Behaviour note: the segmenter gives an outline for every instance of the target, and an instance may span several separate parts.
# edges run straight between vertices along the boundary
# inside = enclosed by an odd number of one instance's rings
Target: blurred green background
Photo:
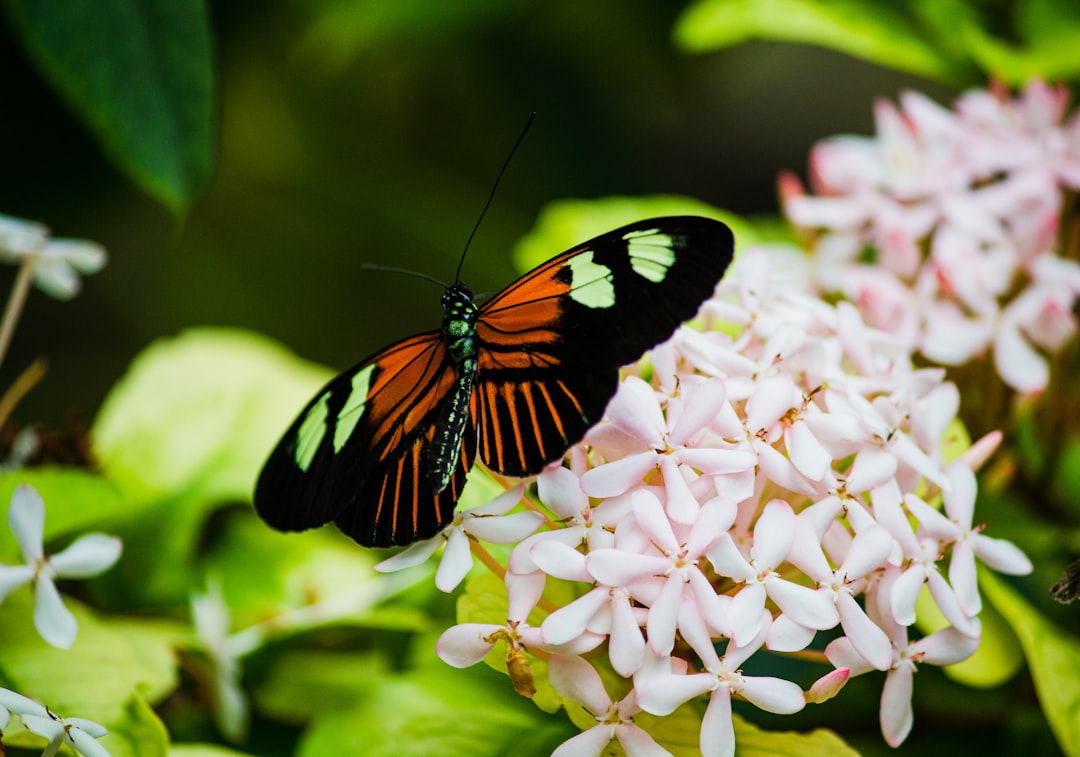
[[[742,214],[775,213],[774,180],[780,169],[804,171],[808,148],[818,139],[841,132],[870,133],[872,100],[914,86],[947,101],[950,90],[816,47],[758,41],[715,53],[697,55],[676,51],[671,32],[683,2],[453,0],[442,2],[227,1],[209,2],[218,86],[218,164],[208,189],[187,218],[179,219],[140,191],[105,158],[93,139],[28,61],[11,28],[0,19],[0,89],[5,95],[0,131],[4,181],[0,183],[0,212],[43,221],[59,236],[86,237],[106,245],[111,259],[103,272],[88,278],[78,299],[60,304],[34,290],[3,369],[7,383],[38,354],[49,359],[49,375],[16,410],[16,421],[87,422],[133,355],[153,339],[196,325],[234,325],[263,331],[308,358],[342,369],[391,340],[439,325],[438,289],[417,279],[360,270],[364,262],[390,263],[449,280],[499,167],[530,112],[539,113],[535,125],[511,165],[465,263],[463,278],[479,292],[498,290],[515,276],[509,251],[547,202],[560,198],[682,193]],[[0,269],[0,289],[10,288],[14,267]]]

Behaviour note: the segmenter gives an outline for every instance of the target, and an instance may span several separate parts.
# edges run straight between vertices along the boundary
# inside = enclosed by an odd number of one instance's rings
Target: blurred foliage
[[[281,536],[258,523],[246,503],[255,471],[287,422],[329,372],[247,329],[273,334],[303,353],[341,367],[395,338],[435,325],[438,297],[416,281],[360,271],[364,262],[394,263],[447,278],[525,113],[541,116],[510,170],[463,268],[476,290],[496,290],[521,268],[608,228],[645,215],[684,212],[719,216],[736,228],[740,243],[777,237],[776,224],[740,221],[774,211],[773,184],[778,169],[802,166],[810,143],[837,132],[866,131],[870,99],[912,85],[937,96],[991,75],[1014,84],[1033,74],[1068,80],[1080,74],[1080,11],[1069,1],[702,0],[685,5],[474,0],[281,0],[262,2],[4,0],[0,72],[9,107],[0,125],[7,181],[0,188],[0,211],[44,220],[62,234],[94,238],[110,249],[110,265],[72,305],[32,298],[6,367],[15,371],[42,351],[51,356],[51,375],[17,411],[23,423],[92,416],[96,470],[60,467],[0,472],[0,502],[20,483],[33,483],[47,503],[46,543],[62,545],[89,527],[123,536],[126,553],[117,568],[66,598],[81,627],[72,651],[48,648],[33,630],[30,591],[20,588],[0,605],[0,684],[42,699],[59,713],[98,720],[111,730],[102,742],[113,755],[204,757],[348,754],[546,754],[576,729],[509,692],[504,676],[486,667],[451,671],[433,656],[434,632],[462,616],[500,618],[498,587],[483,573],[455,600],[435,592],[424,568],[387,579],[371,572],[375,558],[331,530]],[[1029,508],[990,486],[986,515],[1041,562],[1034,577],[1013,586],[987,579],[986,656],[939,677],[920,676],[911,753],[1064,751],[1079,755],[1076,619],[1045,596],[1064,551],[1076,549],[1076,531],[1033,521]],[[841,754],[852,750],[829,726],[866,754],[887,753],[876,727],[879,683],[858,680],[845,701],[764,725],[808,731],[785,734],[736,719],[741,754]],[[213,718],[217,648],[192,622],[188,602],[219,579],[242,687],[252,695],[254,720],[242,752],[224,748]],[[3,734],[11,755],[39,741],[14,725]],[[663,733],[701,717],[689,707],[656,726]],[[537,662],[542,702],[553,711],[559,702]],[[693,754],[697,741],[670,732],[665,743]],[[771,42],[734,46],[752,38],[811,43],[835,52]],[[0,562],[18,561],[17,545],[1,537]],[[1063,491],[1076,492],[1070,467],[1054,470]],[[1017,675],[1021,649],[1031,672]],[[513,245],[539,214],[534,233]]]

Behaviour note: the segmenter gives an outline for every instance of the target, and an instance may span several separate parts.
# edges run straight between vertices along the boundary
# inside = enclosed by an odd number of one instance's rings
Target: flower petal
[[[34,620],[36,629],[44,640],[55,647],[69,649],[76,637],[78,628],[77,621],[64,604],[54,583],[47,575],[39,574],[35,586],[35,597]]]
[[[98,575],[112,567],[120,557],[122,550],[121,539],[100,533],[90,533],[79,538],[65,549],[49,558],[49,562],[57,576],[64,578],[86,578]]]
[[[29,563],[33,563],[43,558],[44,504],[40,494],[31,485],[19,484],[12,494],[8,515],[8,522],[25,559]]]
[[[600,677],[592,665],[579,657],[560,655],[553,655],[549,661],[549,671],[551,684],[561,695],[584,705],[596,715],[603,715],[612,707],[612,701],[604,687]]]

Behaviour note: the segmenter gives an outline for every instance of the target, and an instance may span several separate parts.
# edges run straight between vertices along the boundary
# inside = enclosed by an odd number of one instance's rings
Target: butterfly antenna
[[[455,282],[460,282],[460,271],[469,247],[492,201],[500,181],[516,151],[528,132],[536,116],[536,112],[532,112],[525,125],[506,158],[494,182],[489,195],[477,220],[468,238],[460,259],[455,276]]]
[[[365,263],[360,266],[361,270],[388,272],[402,274],[422,279],[436,284],[444,289],[449,289],[448,285],[438,279],[422,273],[406,269],[395,267],[376,264]]]

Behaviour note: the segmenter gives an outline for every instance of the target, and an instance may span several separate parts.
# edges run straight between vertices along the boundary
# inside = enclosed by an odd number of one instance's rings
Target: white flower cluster
[[[875,106],[876,136],[831,138],[814,147],[811,157],[811,182],[816,194],[808,196],[791,176],[780,182],[787,215],[798,226],[819,231],[814,243],[815,271],[825,292],[839,292],[858,306],[868,324],[897,335],[902,345],[942,365],[961,365],[991,351],[995,369],[1007,385],[1023,393],[1041,392],[1050,378],[1045,354],[1059,350],[1077,331],[1073,308],[1080,293],[1080,265],[1062,255],[1058,238],[1065,192],[1080,189],[1080,111],[1066,118],[1069,92],[1034,80],[1017,99],[984,89],[966,93],[951,111],[914,92],[903,93],[898,107],[883,100]]]
[[[452,666],[473,665],[502,641],[515,688],[530,693],[526,652],[551,658],[551,682],[565,698],[584,704],[597,717],[597,726],[564,744],[557,755],[597,755],[614,737],[632,754],[667,754],[633,719],[639,711],[665,716],[686,702],[707,697],[699,738],[704,755],[733,755],[732,698],[743,699],[773,713],[792,713],[835,694],[851,675],[870,670],[889,671],[880,719],[887,742],[898,745],[911,729],[910,691],[914,664],[948,664],[968,657],[979,644],[980,630],[975,558],[1004,573],[1025,573],[1032,565],[1011,543],[983,536],[973,511],[976,487],[971,467],[997,445],[997,434],[969,449],[967,458],[949,462],[942,453],[960,398],[942,369],[916,369],[897,338],[866,325],[853,304],[827,305],[800,287],[805,262],[793,250],[745,250],[703,312],[710,327],[702,333],[685,327],[651,353],[652,375],[625,378],[603,421],[568,455],[568,466],[551,468],[537,479],[542,511],[499,517],[521,499],[517,489],[480,511],[468,511],[433,544],[447,543],[440,587],[449,592],[465,575],[478,539],[515,544],[504,573],[509,605],[506,625],[461,624],[444,632],[436,650]],[[807,692],[790,680],[742,675],[743,662],[763,652],[809,655],[835,668]],[[925,584],[951,626],[923,638],[914,630],[916,598]],[[578,599],[547,613],[537,626],[528,621],[551,581],[574,582]],[[603,692],[594,664],[634,682],[631,691],[615,703]],[[402,567],[435,548],[426,542],[382,567]]]

